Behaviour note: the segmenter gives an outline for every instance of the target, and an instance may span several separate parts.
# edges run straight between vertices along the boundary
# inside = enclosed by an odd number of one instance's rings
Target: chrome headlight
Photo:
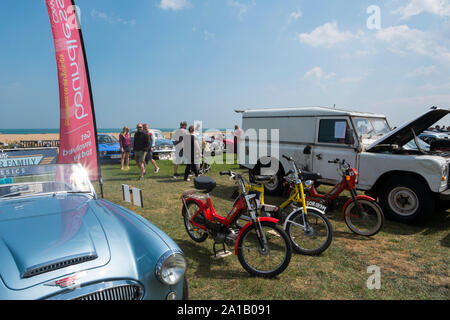
[[[183,277],[185,273],[186,269],[186,262],[182,253],[180,252],[168,251],[160,257],[156,265],[155,270],[156,277],[164,284],[173,285],[179,282]]]
[[[309,180],[308,180],[304,182],[304,188],[307,190],[309,190],[312,186],[314,182],[315,181]]]

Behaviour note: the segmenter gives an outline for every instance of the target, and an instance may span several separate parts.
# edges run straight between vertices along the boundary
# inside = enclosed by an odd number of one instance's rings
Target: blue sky
[[[135,0],[131,1],[75,0],[81,11],[82,27],[90,70],[98,127],[134,126],[139,121],[150,123],[150,127],[176,127],[181,120],[203,120],[203,127],[230,128],[241,119],[232,109],[238,108],[279,107],[322,105],[386,114],[393,126],[420,114],[433,105],[450,107],[450,0],[337,1],[263,0]],[[56,65],[49,21],[44,0],[2,0],[0,39],[0,128],[57,128],[59,124],[59,104]],[[366,24],[374,13],[366,11],[371,5],[379,9],[379,24]]]

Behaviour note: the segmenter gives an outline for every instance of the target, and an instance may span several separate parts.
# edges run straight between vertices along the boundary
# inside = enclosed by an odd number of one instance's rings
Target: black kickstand
[[[214,242],[213,247],[214,256],[215,258],[217,257],[217,253],[220,253],[218,252],[223,251],[225,255],[226,252],[227,254],[227,251],[225,247],[225,244],[224,243],[220,243],[222,244],[222,249],[216,250],[216,245],[219,243]]]

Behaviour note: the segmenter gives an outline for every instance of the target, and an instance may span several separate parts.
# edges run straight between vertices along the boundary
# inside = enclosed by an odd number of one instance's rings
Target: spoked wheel
[[[294,250],[299,253],[306,255],[318,255],[327,249],[330,245],[332,241],[332,228],[330,223],[326,217],[319,213],[315,213],[310,208],[305,216],[302,209],[300,209],[290,215],[286,224],[286,231],[292,243]]]
[[[185,206],[183,207],[183,211],[184,223],[186,230],[191,239],[197,242],[202,242],[206,240],[208,236],[208,233],[202,229],[199,228],[193,225],[190,221],[195,214],[200,208],[200,207],[196,202],[192,201],[187,201]],[[188,209],[187,211],[186,209],[186,205]]]
[[[379,232],[383,225],[384,219],[383,215],[382,210],[378,204],[372,201],[361,199],[356,200],[360,206],[360,212],[359,214],[354,200],[349,204],[345,210],[344,215],[344,220],[347,225],[354,233],[365,236],[372,236]]]
[[[289,238],[284,230],[274,223],[263,220],[260,224],[267,241],[265,248],[261,247],[257,234],[257,226],[254,224],[248,227],[242,234],[238,242],[238,259],[246,271],[255,276],[270,278],[276,276],[285,270],[289,263],[292,255],[292,250]]]

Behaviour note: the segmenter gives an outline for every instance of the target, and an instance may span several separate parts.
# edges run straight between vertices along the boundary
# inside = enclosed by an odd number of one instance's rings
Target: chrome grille
[[[447,175],[447,185],[449,189],[450,187],[450,164],[448,164]]]
[[[140,287],[136,285],[125,285],[106,289],[102,290],[74,299],[75,300],[90,300],[94,301],[99,300],[139,300],[142,295],[142,291]]]
[[[83,286],[77,288],[66,290],[63,292],[47,298],[45,299],[54,300],[82,300],[86,301],[113,300],[141,300],[144,294],[144,289],[142,285],[136,281],[130,280],[115,280],[111,281],[101,282]]]

